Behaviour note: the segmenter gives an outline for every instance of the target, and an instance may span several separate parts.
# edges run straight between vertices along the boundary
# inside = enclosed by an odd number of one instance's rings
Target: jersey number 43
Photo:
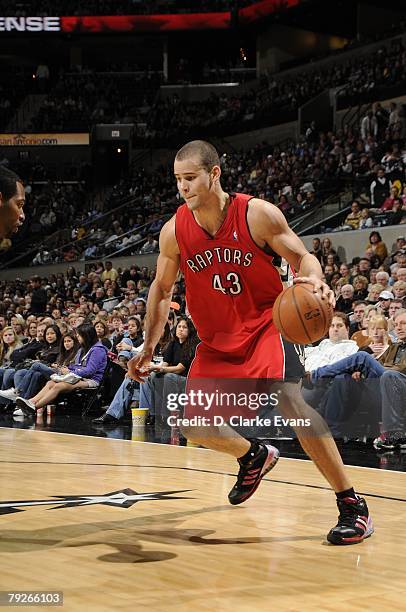
[[[238,274],[234,272],[230,272],[225,275],[225,283],[219,274],[214,274],[212,279],[212,283],[213,289],[220,291],[224,294],[239,295],[242,291],[242,287],[240,279]]]

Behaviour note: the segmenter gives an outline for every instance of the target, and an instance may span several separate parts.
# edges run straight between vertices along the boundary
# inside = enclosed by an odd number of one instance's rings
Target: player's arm
[[[172,217],[162,228],[159,241],[160,251],[157,262],[156,276],[149,290],[145,326],[145,336],[143,350],[128,363],[130,377],[140,381],[139,371],[145,369],[149,366],[154,350],[163,332],[168,316],[174,286],[179,270],[180,256],[175,234],[175,217]]]
[[[291,229],[281,211],[275,206],[263,200],[256,199],[251,201],[252,211],[252,222],[250,228],[254,236],[259,243],[267,244],[271,249],[285,259],[298,274],[294,281],[295,283],[306,282],[313,284],[315,292],[320,292],[322,296],[328,299],[334,308],[335,300],[333,292],[323,280],[323,273],[319,262],[315,256],[309,253],[300,239]]]

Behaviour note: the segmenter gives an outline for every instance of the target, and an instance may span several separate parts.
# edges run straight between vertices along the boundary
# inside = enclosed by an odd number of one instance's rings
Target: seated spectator
[[[312,243],[313,249],[309,252],[312,254],[317,258],[321,264],[322,260],[323,253],[322,251],[320,238],[316,237],[317,238],[313,238]]]
[[[334,255],[334,263],[338,264],[338,259],[337,254],[335,250],[332,245],[330,238],[326,237],[322,239],[321,248],[322,263],[325,265],[329,262],[327,262],[328,255]]]
[[[360,350],[370,352],[376,360],[385,352],[391,343],[388,333],[388,321],[383,315],[376,315],[369,320],[368,327],[368,338],[364,345],[360,346]]]
[[[345,263],[341,263],[339,267],[339,272],[341,277],[345,279],[347,283],[349,282],[350,278],[350,271],[348,265]]]
[[[381,284],[384,288],[384,290],[390,290],[389,283],[389,274],[383,270],[378,270],[376,274],[376,283],[377,283]]]
[[[62,393],[69,393],[77,389],[92,388],[98,387],[102,381],[107,364],[107,350],[102,343],[98,340],[96,332],[92,324],[81,324],[76,331],[78,340],[81,346],[75,357],[75,363],[60,369],[61,375],[48,382],[43,389],[33,397],[27,399],[20,397],[17,398],[16,403],[26,416],[35,416],[36,410],[53,402]]]
[[[353,311],[353,305],[354,287],[350,284],[344,284],[341,288],[341,293],[336,302],[336,310],[345,314],[347,314]]]
[[[6,326],[0,333],[0,369],[1,383],[3,378],[4,372],[10,365],[12,361],[12,355],[14,351],[22,347],[23,345],[21,341],[16,334],[12,326]]]
[[[378,257],[380,264],[382,264],[387,257],[388,253],[387,248],[385,244],[382,240],[381,236],[378,231],[374,231],[370,233],[369,240],[366,251],[366,257],[370,258],[374,255]]]
[[[344,221],[344,228],[359,229],[360,224],[362,216],[361,209],[358,201],[354,200],[351,205],[351,212],[347,216]]]
[[[393,293],[387,289],[386,289],[379,294],[379,300],[377,305],[381,313],[386,317],[388,317],[388,313],[390,304],[394,297]]]
[[[388,330],[389,336],[392,342],[398,342],[398,338],[395,329],[394,323],[394,319],[396,315],[402,308],[402,300],[397,300],[396,298],[391,301],[388,312],[389,319],[388,320]]]
[[[112,286],[108,286],[106,291],[106,295],[105,298],[102,303],[102,309],[107,311],[108,313],[112,311],[113,309],[117,307],[120,302],[120,297],[115,296],[115,291],[113,287]]]
[[[395,205],[402,208],[403,203],[401,198],[399,194],[399,190],[396,186],[392,186],[390,190],[390,194],[384,201],[380,209],[382,212],[392,211]]]
[[[113,265],[111,261],[106,261],[105,265],[105,269],[102,272],[100,278],[103,284],[108,278],[108,280],[115,281],[119,278],[119,274],[117,270],[113,268]]]
[[[362,208],[360,218],[359,229],[365,229],[370,228],[374,226],[374,223],[370,213],[369,209],[365,207],[366,208]]]
[[[353,340],[349,340],[349,324],[347,316],[340,312],[335,312],[331,324],[329,328],[328,339],[322,340],[318,346],[305,348],[305,367],[307,371],[311,371],[323,365],[326,365],[344,357],[350,355],[358,350],[357,344]]]
[[[106,322],[102,320],[98,320],[94,325],[98,339],[105,346],[108,351],[112,349],[112,343],[109,338],[109,330],[108,326]]]
[[[405,281],[406,283],[406,267],[399,267],[397,271],[397,280],[400,281]]]
[[[158,244],[157,240],[154,239],[153,234],[149,233],[147,236],[147,240],[141,248],[139,252],[141,254],[155,253],[158,249]]]
[[[376,304],[379,300],[379,296],[384,290],[383,286],[379,283],[375,283],[369,287],[369,292],[366,301],[371,304]]]
[[[129,316],[127,326],[126,324],[127,329],[117,343],[114,343],[113,350],[118,354],[118,363],[125,369],[127,369],[127,362],[132,357],[134,352],[142,345],[144,341],[143,337],[142,326],[138,318]]]
[[[394,284],[392,288],[393,290],[394,298],[398,300],[400,300],[406,297],[406,281],[402,280],[397,280]]]
[[[16,335],[19,339],[23,344],[26,340],[25,332],[26,324],[26,323],[22,315],[18,314],[17,314],[12,317],[11,318],[11,325]]]
[[[368,344],[369,340],[369,321],[373,318],[378,314],[377,310],[374,305],[367,305],[364,311],[361,324],[361,329],[357,331],[351,335],[351,340],[355,341],[359,348]]]
[[[353,302],[353,314],[350,320],[349,335],[351,339],[355,339],[352,336],[357,332],[362,330],[362,323],[367,305],[366,301],[358,300]]]
[[[354,292],[353,299],[356,300],[365,300],[368,294],[368,284],[369,284],[368,280],[365,276],[361,275],[357,275],[353,277],[352,284],[354,288]]]

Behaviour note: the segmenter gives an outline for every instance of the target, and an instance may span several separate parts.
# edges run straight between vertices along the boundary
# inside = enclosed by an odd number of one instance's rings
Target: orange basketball
[[[317,341],[326,335],[332,320],[333,310],[327,299],[323,300],[318,293],[314,293],[314,288],[312,284],[308,283],[299,283],[284,290],[276,299],[273,310],[273,319],[276,326],[287,341],[298,344],[308,344]]]

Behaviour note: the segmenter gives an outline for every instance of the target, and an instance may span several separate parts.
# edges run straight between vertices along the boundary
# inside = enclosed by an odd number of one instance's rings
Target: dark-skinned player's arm
[[[156,276],[149,290],[146,313],[144,346],[142,351],[128,362],[128,376],[141,383],[148,373],[154,350],[162,335],[168,316],[174,286],[179,270],[180,256],[175,234],[175,217],[172,217],[162,228],[159,241],[160,251],[157,262]]]
[[[286,260],[298,274],[293,283],[311,283],[314,287],[314,291],[320,293],[323,299],[327,299],[334,309],[335,303],[334,293],[326,283],[322,280],[323,274],[320,264],[316,257],[309,253],[300,239],[290,228],[282,212],[275,206],[263,200],[251,200],[253,213],[252,217],[253,229],[270,248]]]

